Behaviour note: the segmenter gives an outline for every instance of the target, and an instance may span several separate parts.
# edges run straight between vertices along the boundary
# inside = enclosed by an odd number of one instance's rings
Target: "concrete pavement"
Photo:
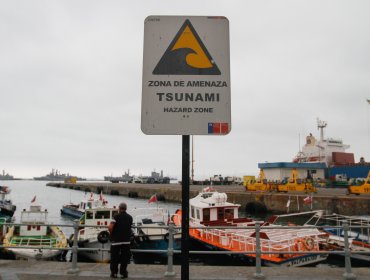
[[[0,274],[1,280],[16,280],[61,279],[76,280],[91,279],[89,280],[109,279],[109,264],[83,263],[78,263],[79,272],[76,274],[68,274],[72,263],[60,262],[38,261],[28,261],[0,260]],[[318,279],[323,280],[334,280],[343,279],[344,268],[334,268],[327,266],[318,266],[320,267],[288,268],[262,268],[262,272],[266,279],[273,280],[314,280]],[[255,268],[243,266],[204,266],[190,265],[190,279],[205,280],[215,279],[228,280],[254,279]],[[130,264],[128,269],[129,273],[129,279],[157,280],[158,279],[181,279],[180,270],[181,272],[181,266],[174,266],[174,270],[177,274],[173,277],[165,277],[166,265],[144,265]],[[370,280],[370,268],[363,267],[361,268],[353,268],[352,272],[356,275],[358,280]]]

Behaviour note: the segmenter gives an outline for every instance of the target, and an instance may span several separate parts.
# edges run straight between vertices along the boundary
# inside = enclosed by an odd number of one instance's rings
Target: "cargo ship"
[[[306,180],[313,180],[315,184],[327,186],[340,187],[347,187],[353,183],[364,180],[367,176],[370,170],[370,162],[366,162],[363,156],[360,158],[359,162],[355,162],[354,154],[345,151],[351,146],[343,143],[342,139],[336,138],[324,138],[324,129],[328,124],[324,121],[317,119],[317,126],[320,131],[320,138],[318,139],[310,133],[306,138],[306,142],[302,148],[291,162],[271,162],[259,163],[258,166],[264,172],[266,180],[272,182],[281,182],[287,179],[294,170],[297,174],[297,178]]]
[[[325,174],[328,179],[340,181],[345,181],[354,178],[366,178],[367,175],[370,169],[370,162],[365,161],[364,157],[360,157],[359,162],[355,162],[354,154],[345,151],[351,147],[348,145],[343,143],[342,139],[336,138],[324,138],[324,129],[328,124],[324,121],[317,119],[317,126],[320,131],[320,140],[316,139],[311,133],[306,138],[306,142],[301,151],[297,154],[293,160],[296,163],[324,163],[326,167]]]

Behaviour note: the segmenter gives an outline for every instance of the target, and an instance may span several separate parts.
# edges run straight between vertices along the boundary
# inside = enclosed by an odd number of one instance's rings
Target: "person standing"
[[[111,237],[111,260],[110,267],[111,273],[110,278],[117,278],[118,269],[118,265],[120,265],[120,270],[121,278],[128,278],[127,266],[129,262],[131,257],[130,244],[130,240],[132,232],[131,230],[133,219],[131,215],[126,212],[127,208],[127,204],[123,202],[119,204],[119,213],[114,216],[113,219],[108,227]]]

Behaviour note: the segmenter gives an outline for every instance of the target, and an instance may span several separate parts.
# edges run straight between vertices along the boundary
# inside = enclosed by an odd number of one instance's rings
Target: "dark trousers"
[[[127,273],[127,266],[130,261],[131,256],[130,245],[128,244],[123,244],[121,245],[111,245],[111,256],[110,269],[112,274],[117,274],[118,272],[118,266],[120,263],[120,273],[121,275],[125,274],[126,271]]]

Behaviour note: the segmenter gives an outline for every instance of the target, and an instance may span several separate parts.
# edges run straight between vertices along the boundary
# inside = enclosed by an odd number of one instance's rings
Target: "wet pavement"
[[[65,279],[71,280],[76,279],[90,279],[94,280],[103,279],[109,279],[109,264],[83,263],[78,263],[78,272],[71,275],[71,263],[29,260],[31,261],[0,260],[0,276],[2,280]],[[267,268],[263,267],[262,272],[264,279],[279,280],[292,280],[296,279],[303,280],[312,280],[316,279],[331,280],[345,279],[343,276],[344,272],[344,268],[335,268],[327,266],[320,266],[321,267],[285,268]],[[206,266],[190,265],[189,274],[191,279],[207,280],[214,279],[235,280],[244,279],[258,279],[254,277],[255,271],[255,267],[233,266]],[[167,265],[146,265],[130,264],[128,268],[129,274],[129,279],[148,279],[152,280],[163,279],[181,279],[181,266],[174,266],[175,275],[172,277],[165,276]],[[359,268],[352,268],[352,272],[358,280],[370,280],[370,268],[364,267]]]

